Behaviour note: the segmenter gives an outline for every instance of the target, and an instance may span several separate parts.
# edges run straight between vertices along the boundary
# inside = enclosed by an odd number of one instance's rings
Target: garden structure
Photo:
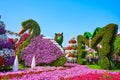
[[[39,25],[35,20],[31,19],[27,20],[22,22],[22,28],[19,33],[20,34],[7,30],[5,30],[5,25],[1,20],[0,25],[0,80],[119,80],[120,78],[120,72],[112,72],[106,69],[115,69],[116,66],[119,67],[120,57],[119,59],[120,53],[120,48],[118,44],[120,44],[120,37],[118,33],[117,35],[117,30],[118,26],[115,24],[109,24],[102,28],[99,27],[95,29],[94,33],[92,34],[89,32],[85,32],[84,35],[78,35],[77,38],[77,42],[74,37],[72,38],[68,41],[68,45],[64,51],[62,46],[63,38],[63,33],[58,33],[55,34],[55,38],[53,39],[50,38],[40,34],[41,30]],[[90,69],[90,68],[86,66],[86,65],[90,66],[87,64],[96,64],[100,66],[101,68],[99,69],[104,69],[106,70]],[[17,57],[15,58],[16,54],[18,56],[19,64],[18,63],[19,68],[17,71],[17,69],[12,70],[10,69],[14,67],[15,60],[16,61]],[[20,37],[19,39],[15,39],[9,38],[7,37],[6,33],[10,34],[14,34]],[[33,61],[32,59],[34,59],[35,63],[34,67],[30,68],[31,65]],[[69,57],[73,58],[70,60],[67,58]],[[28,30],[28,34],[24,32]]]
[[[62,48],[61,47],[57,42],[52,39],[50,39],[42,35],[40,35],[41,30],[39,24],[35,21],[31,19],[27,20],[22,22],[22,28],[19,33],[19,34],[23,35],[21,34],[23,33],[27,30],[29,30],[29,32],[30,36],[24,41],[23,42],[18,49],[16,53],[16,56],[17,54],[20,62],[24,62],[25,63],[24,65],[26,66],[30,66],[32,61],[33,56],[35,56],[36,64],[37,65],[47,64],[53,66],[51,65],[57,66],[61,66],[66,62],[66,58],[63,56],[63,52],[64,52]]]
[[[67,62],[76,63],[77,61],[77,56],[76,58],[77,52],[77,43],[75,39],[75,37],[73,37],[68,41],[68,45],[65,49],[65,50],[64,54],[67,59]]]

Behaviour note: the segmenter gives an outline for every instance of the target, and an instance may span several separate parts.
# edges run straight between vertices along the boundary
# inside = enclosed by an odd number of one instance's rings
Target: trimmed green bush
[[[66,63],[66,59],[67,60],[65,56],[61,56],[63,57],[60,57],[52,63],[49,65],[54,66],[62,66]]]
[[[99,49],[98,52],[100,56],[101,60],[100,58],[99,65],[102,67],[100,68],[107,69],[112,69],[112,64],[113,66],[112,62],[111,57],[113,53],[113,48],[112,50],[113,46],[113,42],[115,38],[115,36],[117,33],[118,25],[114,24],[109,24],[104,27],[102,29],[99,33],[98,31],[98,35],[97,33],[93,39],[92,38],[91,44],[92,48],[96,48],[96,47],[99,42],[102,46],[103,47]]]
[[[98,27],[94,30],[92,38],[101,30],[103,29],[99,27]]]
[[[83,50],[82,53],[81,58],[85,58],[87,54],[87,51]]]
[[[77,62],[78,64],[82,64],[82,56],[83,50],[82,52],[83,48],[82,50],[83,46],[83,44],[87,44],[88,46],[88,41],[84,36],[80,35],[77,36],[77,41],[78,45],[77,52],[78,56],[77,57]]]
[[[88,39],[91,38],[92,38],[92,34],[89,32],[85,32],[84,35],[84,37]]]
[[[117,35],[114,42],[114,49],[120,56],[120,35]]]
[[[101,68],[106,69],[113,69],[113,65],[115,64],[113,64],[111,56],[113,55],[114,49],[113,43],[115,39],[117,33],[118,27],[118,25],[116,24],[109,24],[107,25],[101,29],[102,28],[99,28],[95,30],[93,36],[95,37],[92,37],[91,42],[91,46],[89,46],[93,49],[98,50],[98,54],[100,55],[100,59],[99,64],[101,67]],[[82,45],[84,44],[88,45],[88,40],[84,37],[82,35],[78,35],[77,37],[78,47],[78,63],[81,64],[82,64]],[[102,45],[102,48],[97,49],[97,47],[95,47],[99,44]]]
[[[101,61],[100,59],[98,63],[100,65],[102,69],[109,69],[109,65],[110,65],[109,61],[107,57],[103,57],[102,59],[101,57]]]
[[[85,58],[82,58],[82,65],[85,65],[87,62]]]

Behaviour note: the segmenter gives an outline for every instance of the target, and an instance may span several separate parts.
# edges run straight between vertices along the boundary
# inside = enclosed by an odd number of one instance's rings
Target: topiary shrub
[[[98,63],[101,67],[103,69],[109,69],[109,65],[110,65],[109,61],[107,57],[102,57],[104,58],[100,58],[102,59],[98,61]]]
[[[114,49],[118,54],[119,56],[120,54],[120,35],[116,35],[116,37],[114,43]]]
[[[85,58],[82,58],[82,65],[88,64],[87,63],[87,62]]]
[[[100,27],[98,27],[94,30],[92,38],[100,31],[103,29]]]
[[[111,57],[113,54],[114,49],[112,48],[114,48],[113,44],[115,37],[117,33],[118,25],[116,24],[109,24],[107,25],[101,29],[101,28],[96,29],[93,35],[95,36],[93,38],[92,36],[91,42],[91,46],[88,47],[91,47],[93,49],[98,50],[98,54],[100,55],[100,59],[99,64],[103,69],[112,69],[113,67],[113,63]],[[82,64],[82,57],[81,59],[82,55],[82,45],[84,44],[88,45],[88,41],[84,36],[80,35],[79,34],[77,38],[78,46],[78,63],[81,64]],[[97,49],[97,46],[98,44],[102,45],[102,48]],[[103,63],[104,65],[106,67],[103,67]]]
[[[85,32],[84,35],[84,37],[88,39],[91,38],[92,38],[92,34],[89,32]]]
[[[63,56],[61,57],[60,57],[55,61],[50,64],[52,66],[63,66],[63,64],[65,64],[67,59],[65,59],[67,58]]]
[[[99,42],[102,46],[103,47],[99,49],[98,52],[100,56],[101,60],[100,58],[99,65],[104,69],[112,69],[111,58],[113,50],[112,47],[113,49],[112,45],[113,47],[113,42],[115,38],[115,36],[117,32],[118,26],[115,24],[109,24],[104,27],[102,29],[99,33],[98,31],[98,35],[97,33],[93,39],[92,38],[91,44],[92,48],[96,48],[96,47]],[[106,67],[103,67],[103,63],[104,65]]]
[[[85,58],[87,54],[87,52],[88,51],[84,50],[82,52],[81,58]]]
[[[82,64],[82,57],[83,55],[82,56],[83,52],[83,44],[86,45],[84,44],[88,45],[88,39],[87,39],[83,36],[82,35],[78,35],[77,38],[77,42],[78,46],[77,51],[77,62],[78,64]]]

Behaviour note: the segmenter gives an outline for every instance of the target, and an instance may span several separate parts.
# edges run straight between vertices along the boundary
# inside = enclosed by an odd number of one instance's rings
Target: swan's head
[[[31,19],[29,19],[22,22],[22,27],[19,33],[19,34],[23,34],[25,31],[29,30],[29,32],[36,26],[37,22]]]

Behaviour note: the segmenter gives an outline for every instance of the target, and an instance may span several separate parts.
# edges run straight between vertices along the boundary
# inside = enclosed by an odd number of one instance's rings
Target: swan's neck
[[[20,59],[20,54],[22,49],[23,49],[29,45],[32,39],[40,34],[40,29],[39,25],[37,25],[35,26],[31,29],[31,33],[29,38],[28,36],[28,39],[22,43],[20,47],[18,49],[16,53]]]
[[[26,40],[26,42],[28,41],[32,41],[30,40],[32,39],[40,34],[40,30],[39,26],[36,26],[32,28],[30,33],[30,37]]]

